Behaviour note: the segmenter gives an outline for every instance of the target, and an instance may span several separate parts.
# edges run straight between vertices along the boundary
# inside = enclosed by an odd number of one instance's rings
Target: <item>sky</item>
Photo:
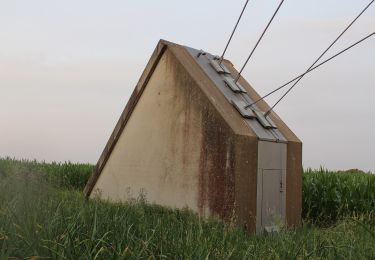
[[[56,0],[10,1],[0,0],[0,157],[9,157],[54,161],[64,161],[96,163],[112,131],[159,39],[164,39],[219,55],[222,51],[245,1],[241,0],[191,0],[187,1],[169,0],[150,1]],[[375,171],[375,36],[305,77],[274,110],[303,142],[303,167],[317,168],[321,166],[331,169],[348,169],[357,168],[367,171]],[[273,23],[242,74],[262,96],[305,71],[323,51],[370,1],[366,0],[285,0]],[[242,19],[225,56],[237,69],[241,68],[245,60],[280,1],[270,0],[250,0]],[[375,3],[363,15],[328,53],[326,58],[375,31]],[[268,99],[269,104],[273,104],[282,93],[278,93]]]

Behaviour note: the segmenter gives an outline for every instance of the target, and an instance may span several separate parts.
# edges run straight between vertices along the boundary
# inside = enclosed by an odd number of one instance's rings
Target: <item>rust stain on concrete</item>
[[[204,210],[204,207],[208,207],[209,212],[216,214],[225,219],[230,218],[234,208],[234,201],[235,197],[234,186],[234,154],[231,135],[228,131],[209,109],[202,110],[202,135],[200,161],[199,186],[199,208],[203,214]]]

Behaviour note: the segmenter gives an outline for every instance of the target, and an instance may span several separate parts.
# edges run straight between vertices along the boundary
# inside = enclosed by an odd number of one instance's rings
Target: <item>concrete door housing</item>
[[[258,146],[258,163],[257,186],[257,217],[256,224],[258,233],[265,231],[269,232],[278,230],[281,226],[285,224],[285,209],[286,203],[285,199],[286,177],[286,163],[287,145],[284,143],[271,142],[263,141],[259,141]]]

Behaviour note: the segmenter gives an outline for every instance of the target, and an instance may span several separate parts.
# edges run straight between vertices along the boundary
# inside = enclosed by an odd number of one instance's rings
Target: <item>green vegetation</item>
[[[350,216],[354,214],[364,214],[375,215],[375,174],[366,173],[359,173],[355,170],[344,172],[332,172],[322,168],[320,170],[314,171],[309,169],[303,173],[303,218],[319,224],[328,224],[336,221],[344,216]]]
[[[342,259],[375,259],[375,230],[374,209],[369,202],[374,193],[373,176],[364,175],[370,184],[357,184],[360,192],[363,187],[373,190],[365,190],[371,195],[352,195],[351,199],[366,200],[356,208],[345,206],[331,206],[342,203],[337,200],[324,202],[321,209],[317,208],[322,198],[317,194],[324,194],[313,189],[327,189],[335,188],[339,192],[345,192],[347,198],[340,200],[345,202],[349,196],[341,183],[334,186],[335,181],[341,182],[341,175],[351,185],[347,176],[353,176],[352,182],[363,182],[362,175],[346,173],[342,175],[335,173],[332,178],[328,172],[308,172],[304,174],[304,213],[305,219],[301,227],[294,230],[282,230],[279,234],[258,236],[248,234],[231,223],[225,224],[216,219],[203,220],[188,210],[174,210],[147,204],[142,199],[124,204],[114,204],[97,201],[84,201],[81,191],[93,166],[67,163],[63,164],[51,164],[5,159],[0,159],[0,259],[36,257],[58,259],[134,259],[142,258],[205,259],[241,259],[246,258],[269,259],[321,258]],[[330,220],[330,224],[323,227],[317,226],[317,219],[324,221]],[[329,215],[328,219],[323,218],[319,211],[323,211]],[[315,195],[305,195],[312,189]]]
[[[43,179],[48,181],[52,185],[57,188],[83,190],[88,179],[90,175],[94,168],[94,166],[87,164],[74,164],[69,162],[61,163],[48,163],[35,161],[23,160],[19,160],[8,158],[0,158],[0,178],[6,176],[11,176],[15,174],[26,174],[26,175],[31,173],[39,176]]]

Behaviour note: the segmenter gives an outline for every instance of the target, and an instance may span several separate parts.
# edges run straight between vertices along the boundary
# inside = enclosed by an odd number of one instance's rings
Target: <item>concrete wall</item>
[[[235,134],[196,82],[179,62],[171,51],[167,50],[163,55],[143,92],[99,177],[89,197],[97,196],[114,201],[125,201],[138,196],[143,191],[147,201],[165,206],[182,208],[186,206],[204,216],[217,215],[225,219],[234,219],[251,230],[255,230],[256,196],[257,137],[245,136]],[[214,86],[212,91],[217,91]]]
[[[108,143],[98,164],[96,171],[85,188],[85,193],[92,198],[97,196],[114,201],[125,201],[131,198],[136,198],[142,193],[149,202],[171,207],[181,208],[186,206],[204,216],[217,215],[224,219],[233,219],[251,231],[255,231],[256,227],[258,149],[258,139],[255,134],[246,124],[241,116],[225,98],[215,85],[199,67],[193,57],[181,46],[170,44],[166,47],[165,43],[161,41],[146,68]],[[273,112],[272,117],[288,140],[287,171],[286,214],[288,225],[295,225],[300,221],[301,159],[301,142]],[[241,78],[241,83],[255,99],[258,96],[248,83]],[[154,60],[158,61],[155,70],[151,68]],[[126,120],[122,131],[121,125],[124,117]],[[232,71],[232,66],[226,62]],[[260,106],[266,106],[261,101]],[[117,140],[117,133],[121,133]],[[146,82],[145,88],[142,82]]]
[[[197,101],[196,97],[197,93],[191,89],[191,84],[184,74],[177,73],[178,66],[168,50],[161,59],[111,154],[95,186],[91,197],[101,193],[101,197],[117,201],[121,201],[137,197],[141,191],[145,192],[146,197],[149,202],[156,202],[162,205],[174,207],[182,207],[187,206],[198,211],[198,199],[199,169],[202,133],[201,124],[201,112],[197,110],[197,106],[192,105],[193,100]]]
[[[302,206],[302,143],[299,139],[273,110],[270,114],[271,119],[275,122],[278,128],[286,139],[288,140],[287,149],[286,179],[286,221],[288,226],[295,226],[299,224],[301,220]],[[261,98],[260,96],[244,78],[240,77],[239,82],[247,91],[249,95],[253,100],[257,100]],[[268,111],[271,107],[263,100],[257,103],[257,104],[261,111]],[[236,74],[237,72],[230,62],[226,62],[225,64],[232,73]]]
[[[113,201],[122,201],[139,196],[142,191],[149,202],[172,207],[188,207],[204,216],[217,215],[226,219],[235,217],[248,226],[254,226],[248,221],[255,212],[256,182],[251,178],[256,178],[256,138],[252,137],[236,135],[195,81],[175,57],[171,51],[167,50],[163,55],[132,113],[122,133],[104,167],[90,197],[99,196],[104,199],[109,199]]]

